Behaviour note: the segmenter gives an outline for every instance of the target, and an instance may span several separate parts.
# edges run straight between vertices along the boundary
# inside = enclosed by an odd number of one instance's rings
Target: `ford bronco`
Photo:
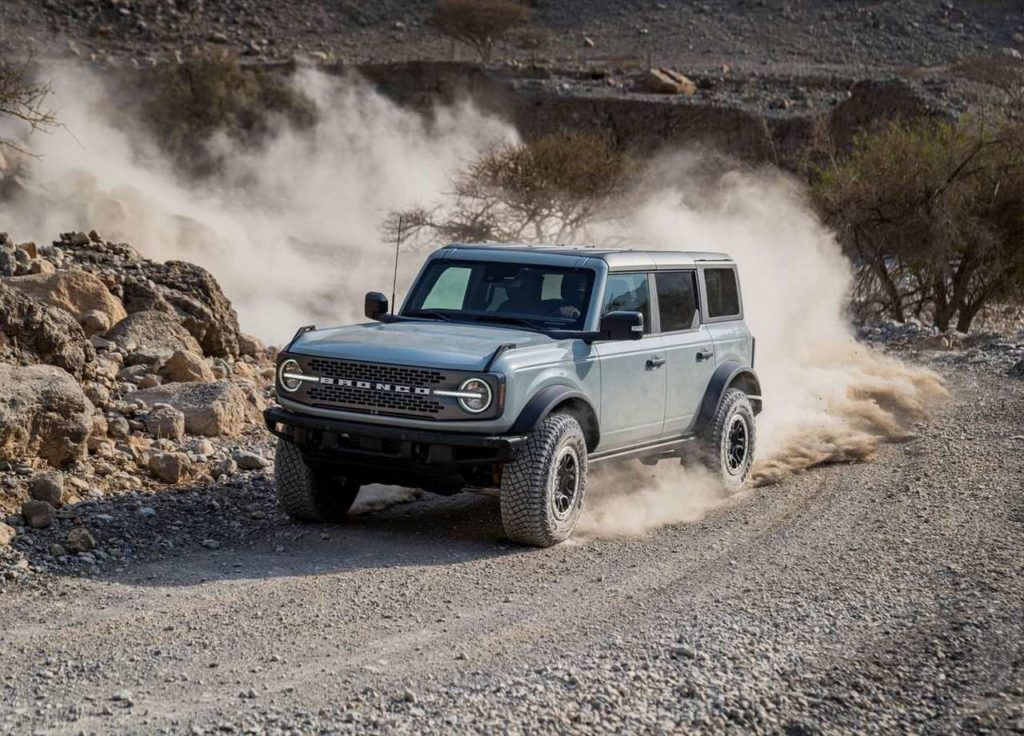
[[[275,481],[280,504],[293,519],[308,521],[333,521],[347,514],[361,486],[373,483],[394,484],[445,494],[471,489],[498,493],[503,527],[512,541],[548,547],[569,537],[581,514],[591,464],[614,459],[637,458],[649,464],[668,458],[702,461],[733,491],[746,481],[755,454],[755,417],[762,405],[760,384],[753,368],[755,342],[745,322],[737,269],[730,257],[719,253],[614,250],[557,246],[449,245],[429,255],[399,311],[391,313],[386,296],[373,291],[364,298],[367,323],[330,329],[301,328],[280,354],[277,365],[277,406],[265,411],[266,424],[277,437]]]

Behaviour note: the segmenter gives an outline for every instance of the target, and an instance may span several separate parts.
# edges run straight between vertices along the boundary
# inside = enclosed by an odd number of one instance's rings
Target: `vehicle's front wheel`
[[[741,489],[748,479],[754,460],[756,444],[756,433],[753,410],[749,398],[742,390],[731,388],[726,390],[715,415],[702,434],[700,454],[703,462],[721,481],[728,492],[733,493]]]
[[[508,537],[515,542],[542,547],[549,547],[568,538],[578,522],[586,492],[588,463],[586,442],[580,423],[570,414],[557,413],[547,416],[532,432],[514,460],[505,465],[502,476],[500,502],[503,527]]]
[[[359,492],[360,486],[344,477],[322,468],[311,467],[305,461],[300,450],[288,441],[279,439],[275,456],[275,483],[279,504],[288,516],[297,521],[306,522],[327,522],[338,521],[345,517]]]

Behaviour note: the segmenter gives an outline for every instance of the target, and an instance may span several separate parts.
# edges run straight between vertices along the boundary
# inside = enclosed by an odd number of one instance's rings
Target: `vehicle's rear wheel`
[[[749,398],[742,390],[731,388],[726,390],[715,415],[701,436],[700,459],[720,480],[730,493],[736,492],[742,488],[748,479],[754,460],[756,444],[756,433],[753,410]]]
[[[275,456],[275,483],[279,504],[288,516],[297,521],[308,522],[325,522],[338,521],[344,518],[358,495],[360,488],[358,484],[326,469],[309,466],[305,461],[300,450],[288,441],[279,439]]]
[[[500,500],[503,527],[508,537],[515,542],[542,547],[549,547],[568,538],[578,522],[586,492],[588,467],[586,442],[580,423],[570,414],[556,413],[547,417],[531,432],[516,458],[503,468]]]

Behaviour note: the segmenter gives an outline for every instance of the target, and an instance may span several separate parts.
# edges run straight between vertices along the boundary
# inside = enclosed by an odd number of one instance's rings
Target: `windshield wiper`
[[[419,318],[436,319],[448,322],[454,321],[451,316],[441,312],[431,311],[421,311],[412,312],[409,316]]]
[[[509,315],[489,314],[473,314],[471,318],[483,321],[502,322],[523,326],[538,331],[546,331],[550,328],[545,324],[524,318]]]

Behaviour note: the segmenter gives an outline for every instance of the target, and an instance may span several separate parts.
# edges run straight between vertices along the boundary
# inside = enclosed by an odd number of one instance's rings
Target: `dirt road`
[[[429,498],[359,517],[346,527],[297,527],[275,514],[237,524],[219,550],[198,546],[190,529],[196,514],[223,524],[233,505],[161,507],[160,556],[86,578],[52,577],[34,585],[8,585],[0,599],[0,732],[8,733],[632,732],[712,731],[810,733],[846,732],[1024,732],[1024,383],[984,372],[952,375],[953,403],[906,444],[887,446],[871,464],[826,467],[740,496],[699,521],[665,528],[639,539],[594,539],[544,550],[514,548],[501,539],[497,502],[485,496]],[[243,490],[269,510],[270,488],[264,481]]]

